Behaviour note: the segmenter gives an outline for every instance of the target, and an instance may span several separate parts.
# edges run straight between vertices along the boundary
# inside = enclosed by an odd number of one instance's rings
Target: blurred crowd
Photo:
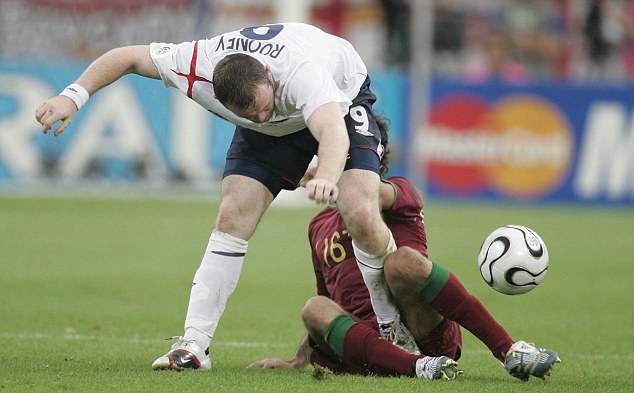
[[[477,6],[469,8],[462,6],[461,1],[435,1],[435,28],[434,39],[435,65],[437,72],[447,71],[474,81],[497,79],[512,83],[522,83],[532,80],[556,79],[563,80],[606,80],[619,81],[634,78],[634,0],[546,0],[528,1],[516,0],[494,1],[480,1]]]
[[[427,34],[430,45],[431,67],[436,74],[463,78],[475,82],[499,80],[515,84],[544,80],[589,81],[620,81],[634,79],[634,1],[629,0],[354,0],[303,0],[308,3],[307,21],[348,39],[355,45],[370,67],[376,69],[395,67],[406,69],[421,49],[412,47],[412,34]],[[0,60],[41,61],[60,61],[66,59],[90,60],[112,47],[156,41],[165,42],[180,42],[214,35],[238,28],[277,21],[276,13],[283,1],[275,0],[0,0]],[[433,29],[422,29],[416,23],[421,4],[425,4],[432,16]],[[424,1],[415,8],[413,1]]]

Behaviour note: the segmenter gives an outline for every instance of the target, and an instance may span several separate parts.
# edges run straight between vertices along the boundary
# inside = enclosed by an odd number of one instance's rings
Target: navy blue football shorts
[[[282,190],[293,190],[297,188],[301,179],[318,149],[318,143],[307,128],[282,137],[269,136],[237,125],[227,154],[223,178],[230,175],[243,175],[254,179],[265,185],[275,197]],[[381,141],[381,136],[372,107],[377,97],[370,91],[370,79],[366,78],[348,113],[344,118],[350,140],[350,147],[345,169],[364,169],[380,174],[380,158],[377,149]]]

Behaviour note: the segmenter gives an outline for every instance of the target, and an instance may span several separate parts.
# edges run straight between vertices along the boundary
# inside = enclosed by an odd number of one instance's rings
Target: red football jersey
[[[318,294],[331,298],[349,313],[361,319],[375,320],[375,316],[368,291],[357,265],[352,246],[352,240],[339,213],[338,209],[333,207],[327,207],[312,219],[309,226],[309,238],[312,250],[312,258],[316,277],[317,289]],[[393,186],[396,194],[395,201],[391,209],[382,212],[384,220],[392,232],[397,246],[408,246],[419,251],[427,257],[426,237],[423,218],[423,205],[420,196],[414,186],[406,179],[402,177],[391,177],[385,180]]]

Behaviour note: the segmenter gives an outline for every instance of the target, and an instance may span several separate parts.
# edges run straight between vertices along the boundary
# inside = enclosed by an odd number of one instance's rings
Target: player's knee
[[[413,263],[417,263],[414,249],[406,246],[402,246],[387,256],[385,261],[384,268],[385,275],[396,279],[403,278]]]
[[[329,298],[322,296],[316,296],[311,298],[306,302],[301,314],[305,326],[310,333],[314,336],[320,335],[325,336],[331,322],[338,316],[345,313],[345,312],[339,305]]]
[[[240,239],[249,240],[254,232],[261,217],[261,213],[256,209],[250,210],[244,206],[227,198],[223,198],[217,216],[215,228],[218,231],[230,234]]]
[[[345,213],[341,212],[343,218],[350,233],[354,238],[357,245],[361,245],[366,241],[369,243],[375,243],[380,236],[381,232],[381,228],[385,226],[378,211],[361,205],[357,206],[354,206],[348,209]]]
[[[230,199],[224,199],[221,204],[218,211],[216,223],[216,229],[222,232],[228,233],[232,233],[235,229],[237,225],[240,214],[240,210],[237,204],[233,203]]]
[[[315,296],[307,300],[302,310],[301,316],[307,330],[315,337],[320,335],[325,336],[329,324],[335,316],[343,312],[343,311],[336,306],[332,300],[324,296]]]
[[[431,272],[432,262],[418,251],[409,247],[404,246],[399,248],[395,251],[387,256],[384,266],[384,273],[389,286],[392,288],[393,284],[406,284],[411,282],[414,285],[418,285],[421,279],[428,277]]]
[[[362,203],[354,204],[347,206],[345,210],[341,212],[345,222],[349,222],[353,225],[361,228],[370,227],[374,219],[373,214],[374,212]]]
[[[327,298],[323,296],[315,296],[308,299],[305,304],[302,310],[301,316],[305,324],[310,323],[314,321],[318,318],[325,306]]]

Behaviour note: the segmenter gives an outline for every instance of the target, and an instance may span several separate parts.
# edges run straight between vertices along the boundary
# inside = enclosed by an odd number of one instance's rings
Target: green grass
[[[514,338],[525,339],[559,351],[562,361],[547,381],[532,379],[526,384],[508,376],[480,342],[465,331],[461,366],[466,371],[460,380],[442,383],[403,378],[331,377],[321,381],[312,378],[311,370],[246,370],[245,365],[265,357],[290,358],[303,333],[299,313],[305,300],[315,292],[306,236],[307,223],[317,208],[271,209],[264,218],[250,245],[239,286],[230,300],[212,345],[213,371],[206,373],[167,373],[150,371],[150,363],[170,347],[162,338],[181,334],[191,280],[204,250],[215,218],[216,203],[204,201],[74,198],[0,197],[0,355],[0,392],[110,391],[116,392],[177,391],[248,392],[393,392],[422,391],[447,392],[634,392],[634,210],[583,207],[502,205],[427,201],[426,220],[431,257],[454,271],[469,290],[476,294]],[[493,228],[508,223],[521,223],[538,231],[548,244],[551,258],[550,272],[541,286],[522,296],[503,296],[486,287],[478,274],[475,260],[481,241]]]

